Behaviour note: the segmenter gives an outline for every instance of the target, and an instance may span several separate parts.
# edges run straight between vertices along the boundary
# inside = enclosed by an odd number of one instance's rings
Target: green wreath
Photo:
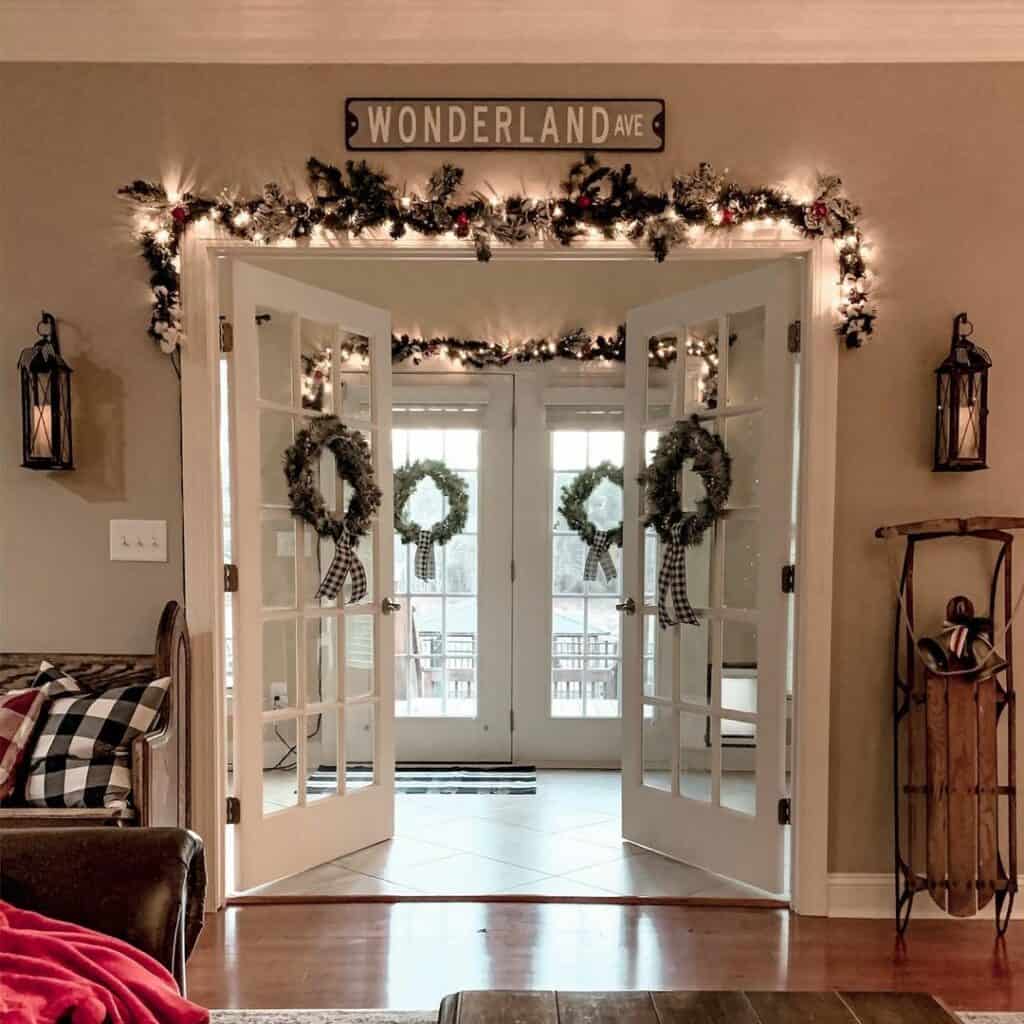
[[[603,461],[596,466],[582,471],[562,489],[559,511],[569,527],[588,545],[592,545],[599,532],[607,533],[611,545],[621,546],[623,537],[623,525],[621,521],[612,530],[600,531],[589,518],[586,507],[587,502],[602,480],[608,480],[622,489],[624,483],[623,470],[608,461]]]
[[[677,523],[681,524],[679,540],[685,547],[697,543],[706,531],[721,515],[729,496],[731,485],[731,459],[720,436],[712,434],[701,425],[698,416],[677,421],[671,429],[660,437],[649,466],[640,476],[640,482],[646,489],[646,514],[643,525],[653,527],[664,542],[672,542],[672,529]],[[677,483],[678,475],[687,461],[692,461],[693,469],[703,480],[706,495],[697,502],[695,510],[684,512]]]
[[[368,533],[382,500],[382,494],[375,481],[369,446],[362,433],[347,428],[336,416],[324,416],[313,420],[308,427],[298,432],[292,445],[287,448],[284,457],[284,470],[287,481],[291,511],[314,528],[318,535],[339,541],[345,533],[354,542]],[[338,476],[350,486],[352,493],[343,516],[331,516],[317,484],[320,455],[325,447],[334,455]]]
[[[415,522],[406,518],[405,507],[419,482],[427,478],[431,478],[448,503],[448,511],[444,518],[429,528],[431,543],[443,546],[464,530],[468,519],[469,499],[468,489],[464,480],[439,460],[418,460],[394,472],[394,528],[405,544],[418,542],[425,529]]]

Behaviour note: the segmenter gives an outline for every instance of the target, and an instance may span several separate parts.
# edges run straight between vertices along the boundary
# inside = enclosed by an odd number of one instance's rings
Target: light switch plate
[[[167,551],[167,523],[163,520],[110,520],[110,560],[117,561],[165,562],[168,558]]]

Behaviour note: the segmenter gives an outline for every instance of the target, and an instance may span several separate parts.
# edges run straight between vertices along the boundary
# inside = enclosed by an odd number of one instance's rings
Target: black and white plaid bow
[[[334,557],[316,593],[315,598],[333,600],[338,596],[348,575],[351,574],[352,588],[348,604],[354,604],[362,600],[367,595],[367,578],[365,570],[355,550],[354,543],[356,539],[344,528],[337,538]]]
[[[415,576],[419,579],[425,581],[435,580],[436,568],[433,533],[428,529],[420,529],[417,534],[414,567]]]
[[[665,546],[658,581],[658,618],[661,629],[680,623],[696,625],[699,620],[688,600],[686,589],[685,547],[682,538],[684,521],[680,520],[671,527],[669,541]]]
[[[612,533],[608,531],[596,531],[593,540],[589,545],[584,568],[584,580],[591,581],[596,580],[599,566],[603,572],[606,581],[612,581],[618,576],[609,550],[612,543]]]

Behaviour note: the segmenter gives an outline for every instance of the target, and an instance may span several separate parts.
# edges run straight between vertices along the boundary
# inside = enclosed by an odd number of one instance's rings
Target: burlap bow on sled
[[[359,603],[367,595],[367,578],[365,570],[355,550],[357,539],[344,527],[337,538],[334,557],[315,595],[316,599],[333,600],[338,596],[348,575],[351,574],[352,588],[348,604]]]

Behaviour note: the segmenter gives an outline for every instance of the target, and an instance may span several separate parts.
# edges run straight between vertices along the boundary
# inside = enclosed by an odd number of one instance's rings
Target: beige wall
[[[207,191],[226,184],[252,189],[271,179],[300,186],[307,155],[342,161],[341,106],[346,94],[535,95],[662,95],[669,103],[667,152],[633,160],[642,180],[654,183],[707,158],[749,183],[808,180],[816,169],[837,171],[864,206],[879,258],[881,318],[877,344],[841,360],[832,741],[831,869],[838,871],[884,871],[890,866],[888,672],[891,591],[884,554],[870,532],[879,523],[944,513],[1020,512],[1024,505],[1018,437],[1024,427],[1024,410],[1015,395],[1024,365],[1018,302],[1024,199],[1017,180],[1024,147],[1019,135],[1024,66],[697,67],[414,67],[26,66],[0,66],[0,358],[0,493],[2,500],[0,647],[135,650],[147,647],[160,603],[181,592],[177,385],[169,366],[144,337],[148,301],[145,270],[126,234],[127,215],[113,195],[117,186],[135,177],[186,176]],[[968,309],[996,362],[991,395],[991,472],[960,477],[930,474],[931,371],[945,348],[951,315]],[[77,473],[56,479],[19,470],[15,359],[44,305],[63,320],[66,351],[75,370]],[[168,518],[173,551],[167,566],[111,565],[107,560],[107,522],[113,516]],[[554,187],[565,170],[566,155],[477,154],[462,158],[470,185]],[[414,185],[436,162],[430,154],[388,155],[385,162],[396,178]]]

